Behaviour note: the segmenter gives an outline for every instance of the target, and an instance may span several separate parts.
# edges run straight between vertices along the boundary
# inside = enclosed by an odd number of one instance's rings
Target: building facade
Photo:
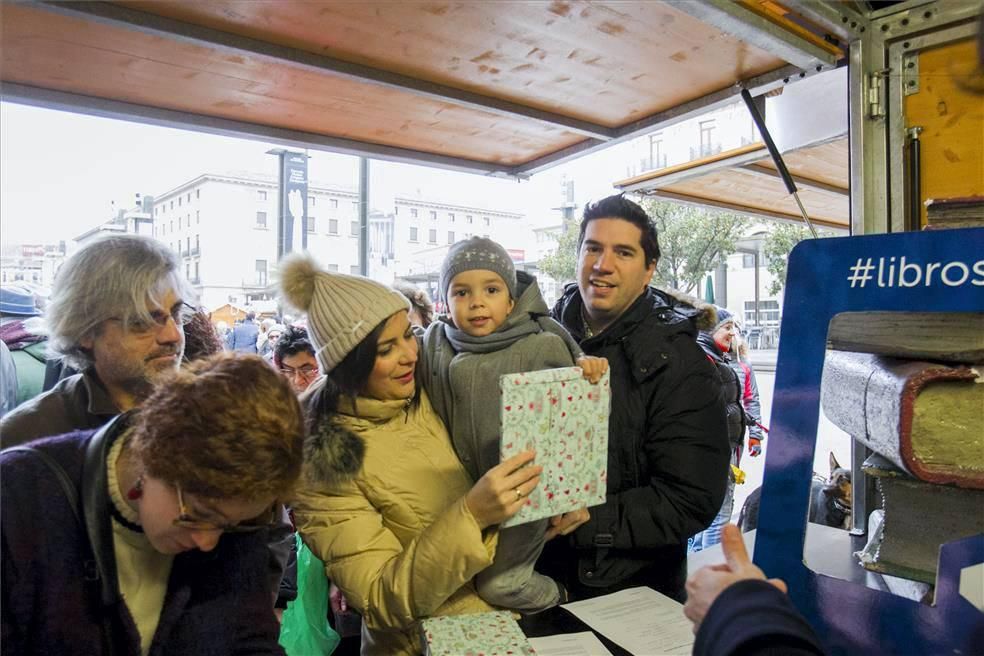
[[[203,174],[157,197],[153,205],[154,237],[172,248],[180,256],[185,275],[198,291],[200,303],[208,310],[228,304],[245,308],[259,301],[268,301],[274,296],[272,285],[277,255],[278,185],[273,177]],[[358,273],[358,195],[353,190],[310,184],[308,191],[307,249],[330,270],[348,273]]]
[[[66,257],[66,247],[64,241],[58,244],[5,244],[0,255],[0,282],[5,285],[19,285],[45,296],[52,285],[55,275]]]
[[[152,211],[154,236],[180,255],[186,276],[198,290],[201,305],[210,310],[228,304],[242,308],[266,304],[276,295],[272,287],[277,257],[278,186],[275,178],[252,175],[227,175],[203,174],[155,198]],[[473,235],[488,236],[502,243],[519,263],[525,258],[525,249],[512,244],[523,225],[523,215],[493,209],[449,204],[430,200],[396,197],[392,208],[369,211],[368,249],[368,274],[386,283],[402,277],[422,285],[430,294],[435,292],[441,263],[449,245]],[[329,271],[358,275],[360,246],[359,199],[356,190],[311,182],[308,187],[307,248]]]

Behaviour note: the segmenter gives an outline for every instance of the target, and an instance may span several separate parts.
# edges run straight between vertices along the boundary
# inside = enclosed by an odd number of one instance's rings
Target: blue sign
[[[957,593],[961,568],[984,562],[984,536],[980,535],[943,546],[934,603],[929,605],[811,571],[804,563],[804,542],[819,414],[821,381],[829,322],[837,313],[871,311],[984,312],[984,227],[803,241],[790,254],[768,450],[755,547],[754,561],[770,576],[786,580],[792,600],[814,626],[830,654],[979,654],[984,645],[971,641],[984,639],[984,614]]]

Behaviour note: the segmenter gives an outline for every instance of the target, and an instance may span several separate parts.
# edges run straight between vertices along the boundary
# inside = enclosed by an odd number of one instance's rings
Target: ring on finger
[[[523,498],[523,494],[519,487],[515,487],[514,491],[516,495],[516,500],[518,501]]]

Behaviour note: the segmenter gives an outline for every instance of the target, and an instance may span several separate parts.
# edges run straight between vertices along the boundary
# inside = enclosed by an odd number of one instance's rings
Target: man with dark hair
[[[713,325],[714,308],[693,299],[685,301],[649,286],[660,254],[656,229],[642,207],[618,194],[586,206],[580,229],[576,283],[569,284],[553,309],[554,318],[563,323],[587,354],[607,358],[611,369],[612,409],[610,418],[607,502],[590,509],[591,519],[573,533],[573,540],[551,544],[540,562],[544,571],[558,577],[575,597],[591,597],[643,584],[682,601],[686,574],[686,549],[688,537],[710,525],[724,498],[729,453],[724,411],[716,372],[695,341],[699,327]]]
[[[289,380],[292,387],[297,394],[304,392],[319,374],[319,367],[306,330],[302,327],[288,325],[274,345],[273,358],[274,366]]]

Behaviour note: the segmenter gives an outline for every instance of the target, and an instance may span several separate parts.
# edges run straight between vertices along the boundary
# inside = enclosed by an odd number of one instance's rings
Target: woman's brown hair
[[[304,427],[300,405],[286,380],[259,356],[223,353],[193,363],[161,380],[136,416],[131,447],[149,476],[177,485],[189,493],[212,499],[234,499],[287,498],[301,471]]]

